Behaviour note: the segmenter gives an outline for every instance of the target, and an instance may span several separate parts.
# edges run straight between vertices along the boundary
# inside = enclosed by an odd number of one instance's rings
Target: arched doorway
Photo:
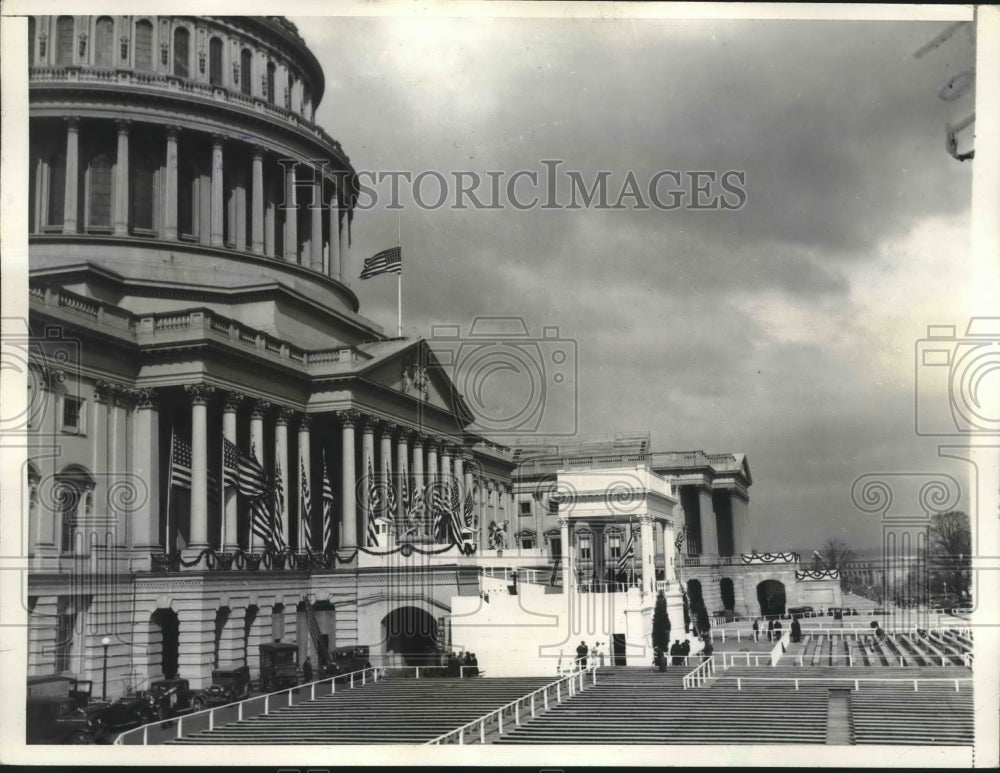
[[[710,625],[707,608],[704,601],[701,583],[696,579],[692,579],[687,582],[687,595],[689,607],[689,615],[697,633],[702,634],[709,630]]]
[[[387,655],[391,652],[398,654],[406,665],[414,666],[428,664],[434,661],[437,638],[437,623],[433,616],[424,610],[414,607],[401,607],[390,612],[382,621],[382,637],[383,650]]]
[[[230,617],[231,611],[228,607],[220,607],[216,612],[214,628],[213,670],[220,668],[220,651],[222,647],[222,640],[225,628],[228,623]]]
[[[733,611],[735,608],[735,592],[733,580],[730,578],[722,578],[720,581],[720,594],[724,609],[727,611]]]
[[[757,596],[761,611],[761,615],[766,616],[785,615],[786,596],[784,584],[776,580],[766,580],[758,584],[757,589]]]
[[[161,678],[172,678],[177,676],[178,666],[179,636],[179,620],[175,611],[168,608],[159,608],[151,614],[149,626],[149,676],[151,680]]]

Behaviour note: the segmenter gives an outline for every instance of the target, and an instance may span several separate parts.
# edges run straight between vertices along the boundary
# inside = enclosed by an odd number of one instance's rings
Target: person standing
[[[755,618],[753,621],[752,628],[753,638],[754,642],[758,642],[759,632],[759,623]]]
[[[801,642],[801,626],[797,618],[792,620],[791,627],[791,638],[792,642],[797,643]]]
[[[773,641],[774,621],[773,619],[768,619],[768,641]]]
[[[308,683],[312,682],[313,674],[313,670],[310,657],[307,656],[303,664],[302,670],[304,683]]]
[[[579,646],[576,649],[577,659],[577,663],[580,668],[586,668],[587,662],[588,648],[585,642],[581,641]]]

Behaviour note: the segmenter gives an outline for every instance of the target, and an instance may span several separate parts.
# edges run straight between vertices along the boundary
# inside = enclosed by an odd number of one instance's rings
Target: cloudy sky
[[[316,119],[343,144],[357,170],[445,174],[454,199],[454,172],[472,171],[484,178],[478,198],[490,199],[489,170],[498,174],[502,191],[518,169],[538,173],[537,188],[522,178],[515,191],[521,201],[546,196],[544,160],[560,160],[557,202],[569,202],[569,171],[578,171],[588,184],[604,169],[612,204],[631,173],[643,190],[658,171],[743,172],[745,203],[740,209],[641,209],[633,196],[621,208],[517,209],[502,197],[497,209],[421,209],[403,184],[404,334],[430,338],[433,324],[458,324],[466,332],[476,316],[522,316],[533,334],[550,325],[575,346],[578,378],[547,385],[551,425],[564,432],[576,406],[578,432],[650,431],[657,450],[746,451],[754,477],[751,506],[758,549],[811,549],[832,536],[864,548],[879,544],[878,516],[859,512],[850,499],[853,481],[868,472],[966,473],[936,456],[936,442],[914,433],[914,348],[929,324],[966,324],[972,163],[958,163],[945,152],[945,124],[971,110],[971,95],[949,103],[938,96],[943,86],[974,63],[972,36],[966,29],[918,59],[914,54],[949,26],[949,22],[880,22],[292,17],[324,67],[328,86]],[[396,242],[397,214],[381,205],[356,215],[354,262]],[[366,315],[394,332],[396,285],[388,276],[354,284]],[[502,415],[511,399],[500,373],[482,392],[493,415]],[[425,202],[438,198],[438,184],[429,178],[421,189]],[[667,201],[676,178],[661,178],[661,200]],[[709,199],[724,193],[717,183],[709,188]]]

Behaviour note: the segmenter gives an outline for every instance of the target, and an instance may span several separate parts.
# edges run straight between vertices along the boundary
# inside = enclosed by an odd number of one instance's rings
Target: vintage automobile
[[[111,743],[118,734],[153,721],[158,718],[148,695],[144,692],[134,694],[123,696],[110,703],[99,703],[91,704],[91,711],[99,720],[102,732],[98,737],[98,742]]]
[[[173,716],[193,710],[192,702],[197,694],[191,690],[188,679],[172,678],[170,679],[162,679],[151,682],[146,697],[149,712],[157,719],[164,720]]]
[[[252,693],[252,682],[249,668],[245,665],[232,669],[217,669],[212,672],[212,683],[209,687],[195,695],[191,701],[192,712],[227,704],[250,697]]]
[[[26,742],[30,744],[93,744],[104,734],[98,712],[88,706],[91,684],[68,676],[29,677],[27,684],[26,711]]]
[[[322,675],[338,677],[347,675],[371,667],[369,656],[370,650],[368,646],[362,645],[351,645],[332,648],[330,652],[330,663],[322,669]]]
[[[300,672],[297,664],[298,652],[298,645],[291,643],[272,642],[259,645],[260,665],[260,690],[265,693],[296,686],[300,681]]]

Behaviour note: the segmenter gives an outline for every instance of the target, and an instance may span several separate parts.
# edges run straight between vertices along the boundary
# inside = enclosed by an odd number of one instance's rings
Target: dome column
[[[295,175],[295,161],[282,161],[285,174],[285,182],[284,201],[281,207],[285,214],[284,225],[284,233],[283,256],[286,261],[297,262],[298,256],[297,215]]]
[[[75,116],[65,119],[67,134],[64,201],[64,214],[63,233],[72,234],[77,232],[78,189],[79,177],[79,120]]]
[[[322,177],[317,175],[313,183],[313,196],[311,210],[311,268],[319,273],[323,273],[323,214],[324,210],[322,202]]]
[[[114,182],[115,183],[113,233],[117,236],[128,236],[129,145],[129,138],[130,122],[125,120],[118,120],[116,124],[117,130],[117,155]]]
[[[166,133],[165,181],[163,218],[164,226],[164,237],[169,240],[176,240],[178,236],[178,140],[179,126],[167,126]]]
[[[251,250],[257,254],[264,254],[264,201],[263,178],[263,149],[255,146],[252,151],[252,184],[251,227]]]
[[[352,548],[357,546],[357,479],[355,465],[356,442],[355,437],[355,427],[360,418],[357,411],[341,411],[338,415],[341,422],[342,460],[341,490],[342,506],[340,524],[339,544],[341,548]]]
[[[224,138],[216,133],[212,138],[210,224],[210,245],[216,247],[222,247],[224,243],[223,236],[223,165],[224,161],[223,154]]]
[[[333,191],[329,205],[329,242],[328,277],[342,281],[341,272],[340,242],[339,227],[339,205],[337,191]]]

